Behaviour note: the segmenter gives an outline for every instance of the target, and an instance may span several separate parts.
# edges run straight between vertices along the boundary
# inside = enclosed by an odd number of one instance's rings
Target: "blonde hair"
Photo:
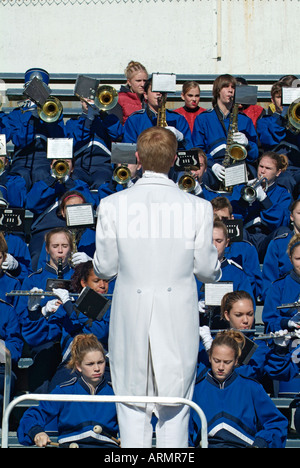
[[[240,332],[235,330],[225,330],[218,333],[217,334],[213,341],[209,353],[209,355],[211,358],[214,348],[218,346],[227,346],[233,350],[235,354],[235,358],[237,361],[240,357],[243,349],[245,345],[245,339],[244,335]]]
[[[130,61],[124,71],[125,76],[127,80],[129,80],[137,73],[142,71],[146,73],[148,77],[148,73],[144,65],[143,66],[140,62],[134,61]]]
[[[104,349],[102,345],[98,340],[96,336],[92,334],[80,334],[75,337],[72,343],[71,352],[71,357],[66,367],[70,369],[74,372],[76,371],[76,365],[81,364],[86,354],[93,351],[98,351],[102,353],[103,357],[105,357],[105,353]]]

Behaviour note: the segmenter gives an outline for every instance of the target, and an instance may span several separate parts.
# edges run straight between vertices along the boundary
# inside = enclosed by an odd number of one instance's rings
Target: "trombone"
[[[241,194],[242,198],[251,205],[252,204],[256,201],[257,197],[257,188],[264,185],[264,187],[262,187],[265,192],[268,190],[268,182],[267,178],[262,177],[258,179],[255,179],[252,183],[247,185],[242,189]]]

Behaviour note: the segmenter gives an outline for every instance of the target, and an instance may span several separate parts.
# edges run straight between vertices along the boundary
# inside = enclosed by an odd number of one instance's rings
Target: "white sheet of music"
[[[205,305],[208,306],[220,306],[221,304],[222,299],[225,294],[233,292],[233,283],[231,282],[220,282],[216,283],[206,283],[205,286]]]
[[[244,163],[242,164],[238,164],[230,166],[225,169],[225,186],[228,187],[246,183],[247,181],[247,175],[246,164]]]

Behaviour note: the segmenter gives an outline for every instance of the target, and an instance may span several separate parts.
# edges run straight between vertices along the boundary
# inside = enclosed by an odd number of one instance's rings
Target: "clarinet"
[[[59,258],[58,261],[57,278],[58,279],[63,279],[63,262],[62,258]]]

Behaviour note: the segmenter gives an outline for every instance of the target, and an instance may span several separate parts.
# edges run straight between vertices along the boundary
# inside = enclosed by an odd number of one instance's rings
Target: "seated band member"
[[[275,111],[271,115],[267,115],[258,121],[257,126],[257,132],[263,151],[273,151],[285,154],[288,158],[289,164],[286,172],[279,177],[279,183],[286,188],[297,198],[300,192],[300,136],[299,131],[294,131],[288,128],[288,119],[287,114],[290,106],[283,106],[282,99],[283,88],[292,86],[288,84],[283,79],[273,85],[271,91],[271,96]]]
[[[144,130],[157,125],[157,115],[159,108],[159,104],[162,97],[161,92],[152,92],[152,78],[145,83],[144,90],[145,90],[144,95],[146,103],[145,109],[134,113],[125,121],[124,130],[123,143],[136,143],[139,135]],[[185,118],[172,110],[166,109],[166,114],[167,128],[171,130],[175,135],[178,142],[178,149],[191,149],[193,145],[192,144],[191,132],[188,124]]]
[[[278,229],[277,234],[270,243],[267,250],[263,265],[262,275],[263,283],[263,293],[262,298],[265,299],[267,293],[272,283],[282,277],[293,268],[289,256],[287,252],[289,243],[295,234],[300,234],[300,200],[295,200],[290,207],[290,213],[291,225],[284,227]]]
[[[221,183],[225,178],[225,168],[223,165],[232,110],[236,85],[236,79],[230,75],[221,75],[215,81],[213,87],[213,107],[212,109],[202,113],[195,119],[192,137],[194,146],[198,147],[204,150],[208,158],[208,169],[204,178],[204,183],[210,188],[217,191]],[[243,146],[247,149],[247,165],[251,175],[253,172],[254,164],[258,157],[257,135],[253,124],[250,118],[243,114],[238,113],[238,132],[233,133],[233,141]]]
[[[268,332],[272,332],[287,328],[290,331],[300,328],[299,308],[292,306],[288,308],[280,308],[280,306],[297,303],[299,302],[300,294],[300,234],[296,234],[291,240],[287,250],[292,266],[291,271],[282,277],[272,283],[269,289],[265,300],[262,318]]]
[[[14,145],[14,152],[12,164],[10,171],[11,174],[24,177],[27,190],[30,190],[32,183],[35,182],[35,174],[36,168],[49,168],[49,162],[47,159],[47,138],[63,138],[65,130],[64,127],[63,114],[61,114],[58,120],[54,122],[46,122],[41,119],[38,113],[37,105],[33,102],[27,99],[22,107],[15,108],[3,118],[4,127],[3,132],[6,136],[6,142],[11,141]],[[25,86],[28,85],[33,78],[37,78],[42,81],[46,87],[49,83],[49,76],[48,72],[42,69],[30,69],[25,72]]]
[[[208,423],[208,439],[210,448],[244,448],[248,447],[267,448],[284,448],[286,443],[288,422],[259,383],[252,379],[245,378],[235,372],[244,342],[244,336],[238,331],[230,330],[218,333],[212,344],[209,353],[211,370],[196,384],[193,399],[205,413]],[[190,437],[191,445],[197,447],[201,441],[201,421],[196,413],[192,408],[190,422]]]
[[[181,97],[185,104],[184,106],[179,108],[175,109],[176,112],[184,116],[188,122],[191,132],[193,132],[194,122],[197,116],[207,110],[199,106],[200,98],[200,87],[198,83],[194,81],[188,81],[183,84],[182,89]]]
[[[74,374],[73,378],[54,389],[52,394],[63,395],[70,395],[70,402],[51,401],[40,402],[39,406],[30,408],[22,417],[18,430],[18,437],[21,444],[29,446],[34,444],[43,448],[52,442],[45,430],[47,425],[52,419],[57,418],[58,442],[62,448],[102,448],[118,448],[117,435],[118,429],[116,409],[114,403],[99,402],[95,404],[72,401],[72,395],[113,395],[113,391],[105,376],[105,355],[103,347],[94,335],[78,335],[74,340],[71,351],[71,359],[68,366]],[[77,444],[72,447],[72,443]]]

